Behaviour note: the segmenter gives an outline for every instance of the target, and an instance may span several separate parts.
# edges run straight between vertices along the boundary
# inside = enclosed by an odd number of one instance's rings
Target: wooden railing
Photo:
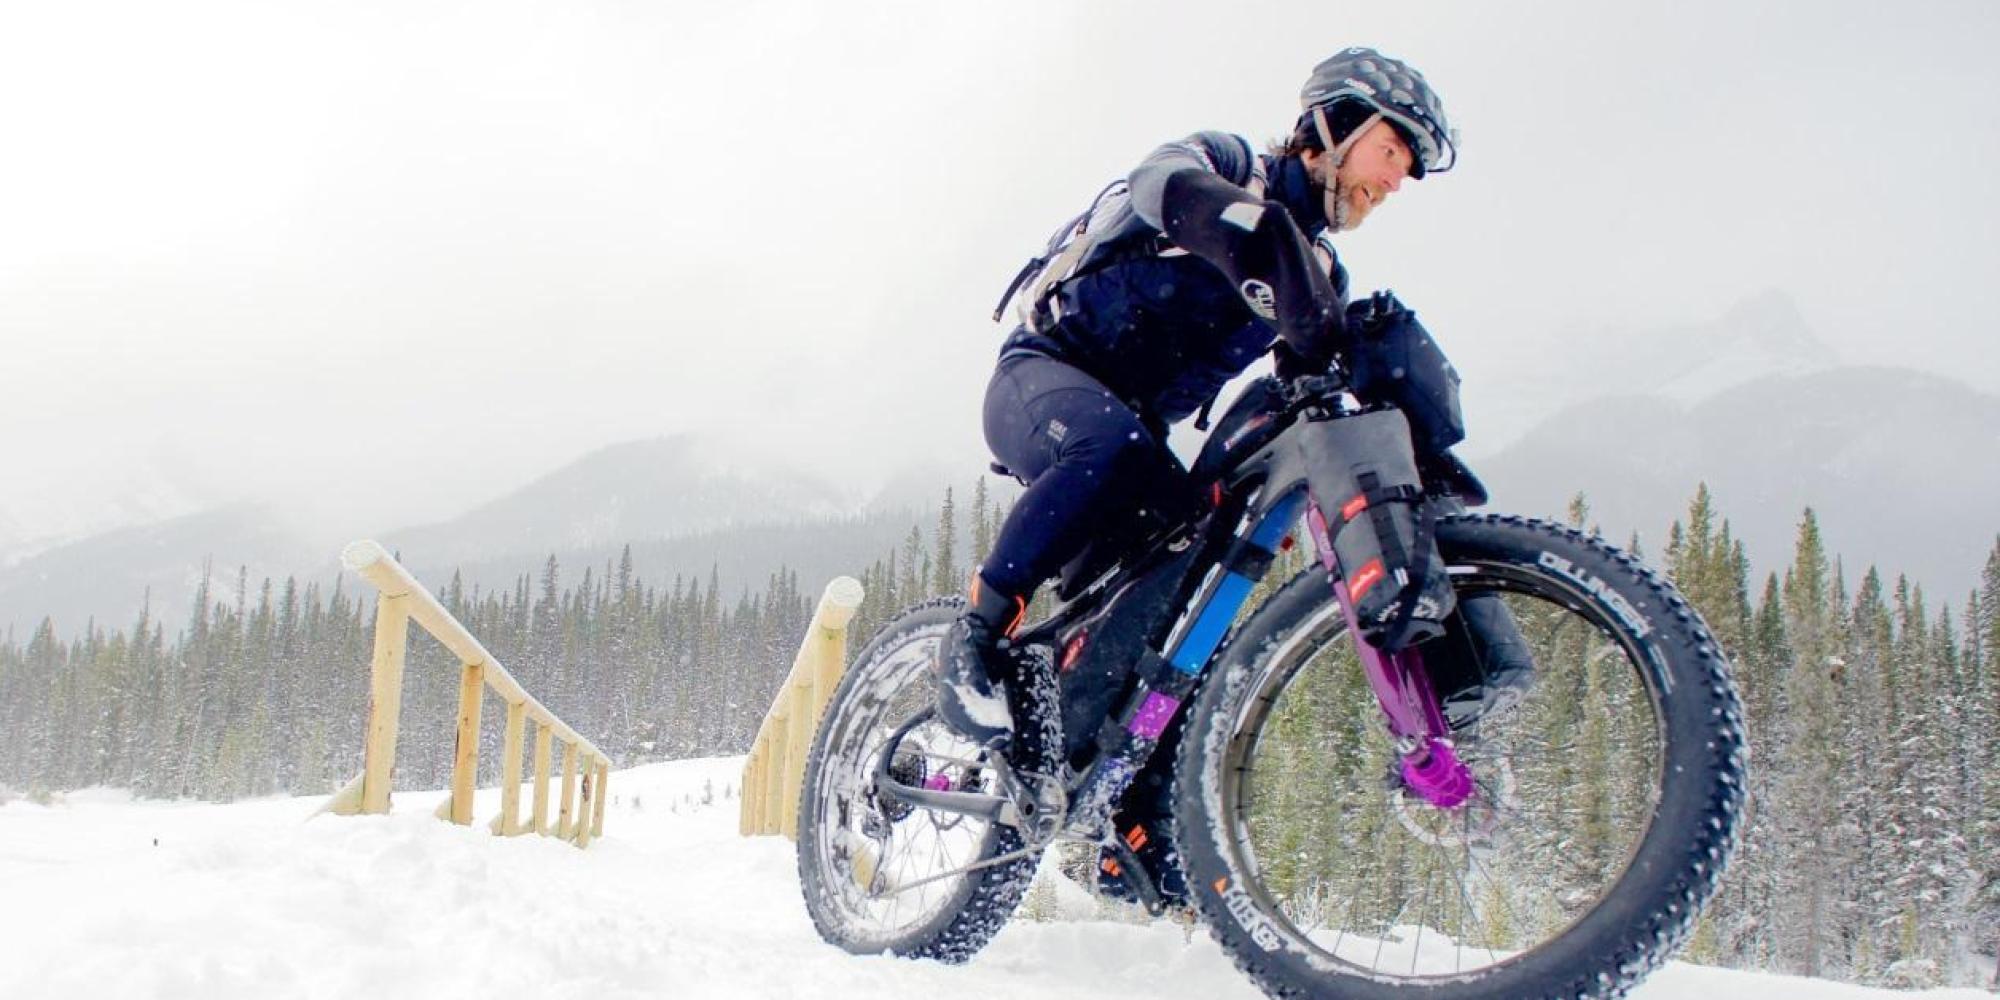
[[[865,594],[860,583],[851,577],[837,577],[826,586],[793,665],[760,726],[743,771],[739,830],[743,836],[782,834],[795,840],[797,836],[797,811],[806,759],[817,723],[845,668],[847,627]]]
[[[371,698],[365,733],[364,770],[328,802],[325,810],[342,815],[388,812],[399,723],[402,679],[409,622],[414,621],[457,656],[462,666],[451,796],[437,809],[438,817],[464,826],[471,823],[477,770],[481,710],[484,688],[490,685],[507,706],[500,789],[501,809],[489,827],[497,835],[510,836],[531,832],[559,837],[582,848],[602,832],[610,759],[530,696],[497,659],[378,543],[364,540],[347,545],[341,562],[379,590],[371,674]],[[520,821],[520,802],[525,723],[536,723],[534,784],[531,822]],[[563,774],[558,816],[552,825],[548,815],[552,752],[555,742],[563,744]]]

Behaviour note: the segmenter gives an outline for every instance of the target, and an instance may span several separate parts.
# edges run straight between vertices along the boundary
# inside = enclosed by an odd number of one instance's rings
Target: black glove
[[[1347,330],[1354,336],[1376,335],[1391,322],[1402,321],[1402,314],[1415,315],[1391,291],[1379,290],[1371,293],[1365,298],[1353,301],[1345,307],[1344,316]]]

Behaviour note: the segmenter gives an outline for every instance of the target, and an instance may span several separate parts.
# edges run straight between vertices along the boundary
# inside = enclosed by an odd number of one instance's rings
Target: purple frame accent
[[[1445,721],[1418,652],[1413,647],[1387,656],[1362,639],[1358,619],[1337,563],[1324,515],[1314,497],[1307,510],[1308,528],[1322,563],[1328,572],[1371,689],[1375,692],[1393,737],[1415,744],[1416,749],[1401,756],[1400,770],[1407,784],[1432,806],[1451,809],[1464,803],[1473,790],[1469,769],[1456,757]]]
[[[1156,691],[1149,693],[1128,726],[1128,731],[1136,736],[1150,740],[1157,740],[1169,723],[1180,706],[1181,701]]]

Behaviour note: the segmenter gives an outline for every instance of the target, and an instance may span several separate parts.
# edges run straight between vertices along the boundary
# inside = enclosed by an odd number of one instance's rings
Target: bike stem
[[[1324,516],[1315,497],[1307,506],[1308,527],[1323,566],[1327,570],[1367,680],[1376,695],[1398,752],[1400,772],[1405,783],[1431,806],[1449,809],[1465,803],[1473,790],[1469,769],[1457,758],[1449,730],[1419,653],[1411,647],[1388,655],[1366,641],[1335,554]]]

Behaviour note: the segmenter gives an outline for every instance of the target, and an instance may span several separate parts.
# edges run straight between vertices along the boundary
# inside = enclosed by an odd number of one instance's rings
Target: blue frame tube
[[[1221,578],[1191,627],[1167,659],[1177,670],[1190,675],[1198,673],[1212,656],[1256,582],[1234,571],[1223,571]],[[1253,528],[1248,543],[1272,553],[1297,520],[1306,501],[1305,491],[1299,491],[1278,501]]]

